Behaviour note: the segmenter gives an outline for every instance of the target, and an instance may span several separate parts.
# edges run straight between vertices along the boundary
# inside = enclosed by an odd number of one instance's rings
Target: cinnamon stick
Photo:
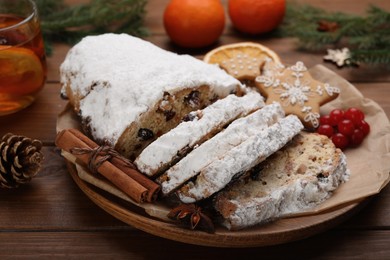
[[[162,187],[138,171],[133,164],[131,168],[121,160],[116,157],[112,157],[110,160],[111,163],[121,170],[130,177],[143,186],[148,190],[146,201],[147,200],[148,202],[155,201],[157,198],[158,193]],[[99,146],[95,142],[83,134],[83,133],[76,129],[67,129],[72,133],[81,140],[87,144],[91,148],[93,149]]]
[[[131,198],[137,202],[140,203],[147,201],[148,195],[148,189],[143,186],[110,162],[106,160],[102,162],[97,169],[98,172],[107,179],[114,185],[129,196]],[[91,154],[85,153],[72,153],[72,150],[76,148],[81,149],[93,149],[89,145],[82,140],[69,130],[64,130],[57,134],[56,145],[60,148],[70,153],[71,153],[85,165],[88,165],[91,158]],[[103,156],[98,154],[96,160],[100,160]]]

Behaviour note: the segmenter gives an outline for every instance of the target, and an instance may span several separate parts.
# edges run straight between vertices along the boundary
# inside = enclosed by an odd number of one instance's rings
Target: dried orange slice
[[[261,44],[250,42],[243,42],[234,44],[224,45],[208,52],[203,59],[206,63],[217,64],[228,73],[242,81],[254,81],[255,78],[261,74],[261,69],[266,59],[270,59],[277,63],[281,63],[279,56],[275,52]]]
[[[44,69],[40,60],[34,52],[26,48],[8,46],[0,46],[0,92],[9,94],[22,95],[31,94],[37,91],[42,87],[44,80]]]

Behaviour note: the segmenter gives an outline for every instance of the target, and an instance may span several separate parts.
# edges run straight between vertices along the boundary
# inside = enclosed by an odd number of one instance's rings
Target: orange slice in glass
[[[37,91],[43,86],[45,74],[44,69],[41,62],[34,52],[28,49],[24,48],[8,46],[0,46],[0,92],[9,94],[20,95],[32,94]]]
[[[257,76],[261,75],[261,69],[267,58],[277,63],[281,63],[279,56],[272,50],[260,44],[251,42],[243,42],[234,44],[224,45],[208,52],[203,59],[206,63],[217,64],[229,74],[242,81],[246,81],[253,82]]]

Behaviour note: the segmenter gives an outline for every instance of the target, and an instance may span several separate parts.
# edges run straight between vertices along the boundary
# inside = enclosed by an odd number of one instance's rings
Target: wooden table
[[[59,43],[54,49],[54,55],[48,58],[48,79],[45,87],[34,104],[20,113],[0,118],[0,136],[8,132],[20,134],[39,139],[44,142],[43,150],[45,157],[43,168],[30,184],[13,190],[0,190],[0,259],[15,257],[40,257],[134,259],[171,259],[178,258],[185,259],[194,258],[198,259],[249,258],[261,259],[271,257],[284,257],[297,259],[316,258],[328,259],[347,258],[363,258],[390,259],[390,187],[386,187],[381,193],[370,199],[365,207],[340,225],[322,233],[303,240],[276,246],[241,249],[229,249],[195,246],[172,241],[147,234],[121,222],[105,212],[89,200],[76,185],[68,173],[63,159],[54,145],[56,118],[66,102],[60,99],[59,94],[60,87],[58,69],[70,47]],[[323,54],[298,51],[295,39],[279,39],[264,37],[249,38],[239,34],[232,29],[229,22],[219,42],[210,48],[195,51],[175,48],[169,41],[162,24],[162,11],[168,0],[149,0],[145,24],[151,32],[150,41],[166,49],[182,53],[190,53],[200,58],[208,50],[218,45],[249,40],[261,43],[276,51],[286,63],[292,63],[298,60],[304,61],[308,67],[322,63]],[[366,67],[339,70],[331,64],[324,64],[353,83],[364,95],[380,104],[390,117],[390,68]],[[302,1],[333,11],[346,11],[362,15],[370,3],[383,7],[390,11],[390,2],[386,0],[327,0]],[[69,2],[82,2],[74,0]]]

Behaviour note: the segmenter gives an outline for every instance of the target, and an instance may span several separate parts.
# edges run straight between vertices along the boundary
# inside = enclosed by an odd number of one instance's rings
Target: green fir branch
[[[390,64],[390,48],[386,48],[388,49],[374,50],[363,50],[357,49],[351,50],[351,61],[358,63],[379,64]]]
[[[145,13],[145,6],[148,0],[93,0],[85,4],[68,6],[61,0],[36,0],[37,5],[41,16],[41,25],[47,51],[51,53],[51,46],[53,42],[64,42],[74,44],[82,38],[88,35],[94,35],[107,32],[122,33],[127,33],[135,36],[142,37],[148,35],[147,29],[143,26],[143,22]]]
[[[364,17],[338,12],[328,12],[322,9],[308,5],[288,4],[285,18],[282,24],[275,33],[279,37],[295,37],[299,39],[301,48],[312,50],[317,50],[334,47],[338,47],[341,45],[350,49],[352,55],[351,62],[370,63],[376,64],[381,63],[390,64],[390,13],[376,6],[371,6]],[[335,23],[339,26],[336,30],[324,31],[319,31],[318,26],[321,21],[325,21],[329,23]]]
[[[62,0],[55,1],[53,0],[36,0],[35,2],[38,8],[41,18],[45,18],[49,15],[57,12],[64,9],[65,7],[64,1]]]

